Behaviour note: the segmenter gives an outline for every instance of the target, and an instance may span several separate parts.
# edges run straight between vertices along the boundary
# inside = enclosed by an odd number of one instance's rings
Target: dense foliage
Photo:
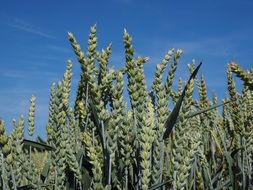
[[[190,79],[186,83],[180,78],[178,82],[178,91],[172,88],[175,73],[183,50],[170,49],[156,68],[151,91],[147,89],[143,66],[148,61],[148,57],[135,57],[132,39],[128,32],[124,30],[125,66],[118,70],[108,67],[108,62],[112,49],[111,44],[101,52],[97,50],[96,26],[92,26],[90,33],[87,52],[83,52],[79,44],[72,33],[68,33],[68,38],[81,66],[81,73],[74,105],[70,105],[69,100],[71,86],[72,64],[69,60],[62,80],[51,87],[48,122],[46,128],[48,137],[46,142],[39,138],[37,142],[24,139],[24,130],[25,126],[24,117],[20,117],[17,121],[13,120],[13,132],[8,136],[5,131],[5,122],[0,119],[0,189],[6,190],[13,189],[80,189],[84,190],[89,189],[99,190],[108,189],[134,189],[138,190],[159,189],[244,189],[253,189],[253,82],[253,71],[245,71],[233,62],[227,65],[227,79],[228,95],[219,105],[215,93],[211,99],[207,96],[206,85],[204,77],[196,77],[200,64],[196,67],[194,62],[188,65]],[[28,118],[28,135],[33,136],[35,121],[36,98],[32,95]],[[233,72],[243,81],[243,89],[240,93],[236,90]],[[130,101],[130,106],[125,105],[124,88],[127,88]],[[193,90],[197,90],[199,97],[193,98]],[[223,111],[217,110],[220,105]],[[174,109],[169,108],[173,103]]]

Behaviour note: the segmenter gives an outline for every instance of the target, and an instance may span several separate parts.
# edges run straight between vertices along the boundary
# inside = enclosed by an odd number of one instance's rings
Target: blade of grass
[[[41,177],[41,181],[42,179],[43,183],[48,176],[49,170],[51,165],[51,161],[48,161],[44,166],[42,171],[40,175]]]
[[[230,102],[231,101],[228,101],[223,103],[217,104],[216,104],[207,108],[200,110],[197,111],[189,114],[190,115],[186,116],[186,118],[190,118],[200,114],[203,113],[210,111],[216,108],[224,105]]]
[[[106,120],[105,124],[103,121],[100,122],[98,115],[96,111],[96,109],[92,101],[89,101],[89,105],[91,109],[92,114],[94,121],[95,124],[99,132],[99,135],[101,140],[103,151],[104,166],[103,169],[105,170],[103,170],[105,178],[104,181],[105,185],[107,185],[109,180],[109,168],[110,156],[109,151],[107,147],[106,142],[105,129],[108,127],[106,126],[108,122]]]
[[[183,91],[181,96],[179,98],[173,110],[166,121],[164,126],[165,126],[166,129],[163,136],[163,139],[166,139],[170,134],[177,120],[182,103],[187,89],[191,80],[195,78],[201,65],[202,65],[202,61],[196,68],[194,71],[191,75]]]
[[[230,179],[227,180],[220,185],[219,187],[215,188],[215,190],[218,190],[225,189],[223,188],[230,185]]]
[[[43,150],[51,151],[52,149],[53,151],[53,147],[50,146],[46,144],[41,143],[34,141],[24,139],[23,142],[23,147],[29,150],[31,146],[32,147],[36,149]]]
[[[163,182],[152,186],[147,189],[150,190],[154,190],[164,186],[169,185],[171,188],[171,184],[172,180],[168,180],[170,181]]]

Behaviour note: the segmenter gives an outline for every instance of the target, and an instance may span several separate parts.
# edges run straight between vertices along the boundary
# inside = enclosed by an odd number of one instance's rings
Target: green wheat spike
[[[51,86],[51,90],[49,104],[49,112],[47,126],[46,125],[47,137],[48,139],[47,140],[50,145],[53,139],[55,134],[54,131],[55,126],[54,125],[56,117],[55,112],[55,102],[56,94],[55,93],[56,89],[55,84],[54,82]]]
[[[28,116],[28,132],[30,136],[32,136],[34,132],[35,124],[35,109],[36,97],[33,95],[30,100],[30,106]]]

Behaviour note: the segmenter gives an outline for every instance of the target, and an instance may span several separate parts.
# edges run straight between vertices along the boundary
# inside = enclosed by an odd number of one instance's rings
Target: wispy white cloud
[[[26,32],[36,35],[46,38],[50,39],[54,39],[55,37],[52,35],[44,31],[38,27],[23,20],[16,18],[8,16],[9,20],[8,18],[7,25],[9,26],[16,29]]]
[[[184,54],[190,55],[192,56],[199,55],[203,55],[207,57],[213,56],[218,57],[228,57],[232,58],[241,48],[237,45],[241,44],[246,41],[251,37],[251,33],[248,31],[242,29],[234,33],[232,31],[226,35],[213,36],[205,37],[196,37],[194,38],[192,37],[184,40],[178,39],[163,38],[157,37],[158,38],[145,39],[144,43],[145,43],[147,47],[153,47],[157,49],[155,50],[154,48],[154,54],[157,54],[158,51],[161,51],[161,49],[165,50],[168,48],[179,48],[183,49]]]
[[[154,46],[152,47],[163,47],[172,48],[170,47],[183,49],[184,54],[186,54],[194,56],[194,54],[210,56],[228,56],[229,52],[233,52],[233,48],[235,47],[235,44],[233,44],[233,39],[232,41],[227,39],[221,38],[205,38],[207,39],[189,40],[181,41],[167,40],[161,39],[155,40],[152,42]]]

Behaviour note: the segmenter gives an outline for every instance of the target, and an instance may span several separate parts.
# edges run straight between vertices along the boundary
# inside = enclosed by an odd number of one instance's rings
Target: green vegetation
[[[188,66],[190,78],[186,84],[179,78],[177,91],[172,88],[175,73],[183,50],[170,49],[156,69],[151,92],[148,91],[144,73],[143,65],[148,61],[148,57],[135,57],[132,38],[125,29],[124,34],[125,66],[118,70],[108,68],[108,62],[112,49],[111,43],[102,51],[97,50],[96,26],[92,26],[90,33],[87,52],[83,52],[79,44],[72,33],[68,33],[68,38],[81,66],[80,80],[78,84],[76,97],[73,107],[69,102],[72,72],[72,63],[68,60],[66,71],[61,81],[51,87],[48,122],[46,128],[48,137],[46,142],[40,139],[36,142],[24,139],[24,116],[20,117],[17,121],[13,120],[13,130],[9,137],[6,133],[4,120],[0,120],[0,189],[6,190],[27,189],[83,190],[124,189],[148,190],[159,189],[189,189],[193,190],[208,189],[212,190],[229,189],[240,189],[245,190],[253,188],[253,90],[253,71],[245,71],[233,62],[227,65],[227,83],[229,95],[219,104],[215,94],[209,100],[206,90],[206,85],[204,77],[196,77],[201,64],[196,67],[194,62]],[[36,98],[32,95],[28,118],[28,134],[32,137],[35,125],[35,102]],[[243,89],[241,93],[236,91],[233,72],[243,81]],[[126,106],[126,98],[123,93],[126,86],[128,91],[130,100],[130,106]],[[195,89],[200,96],[195,100],[192,95]],[[174,109],[169,109],[169,104],[174,104]],[[125,75],[128,80],[122,80]],[[217,110],[221,105],[222,111]],[[169,71],[165,73],[167,66]]]

